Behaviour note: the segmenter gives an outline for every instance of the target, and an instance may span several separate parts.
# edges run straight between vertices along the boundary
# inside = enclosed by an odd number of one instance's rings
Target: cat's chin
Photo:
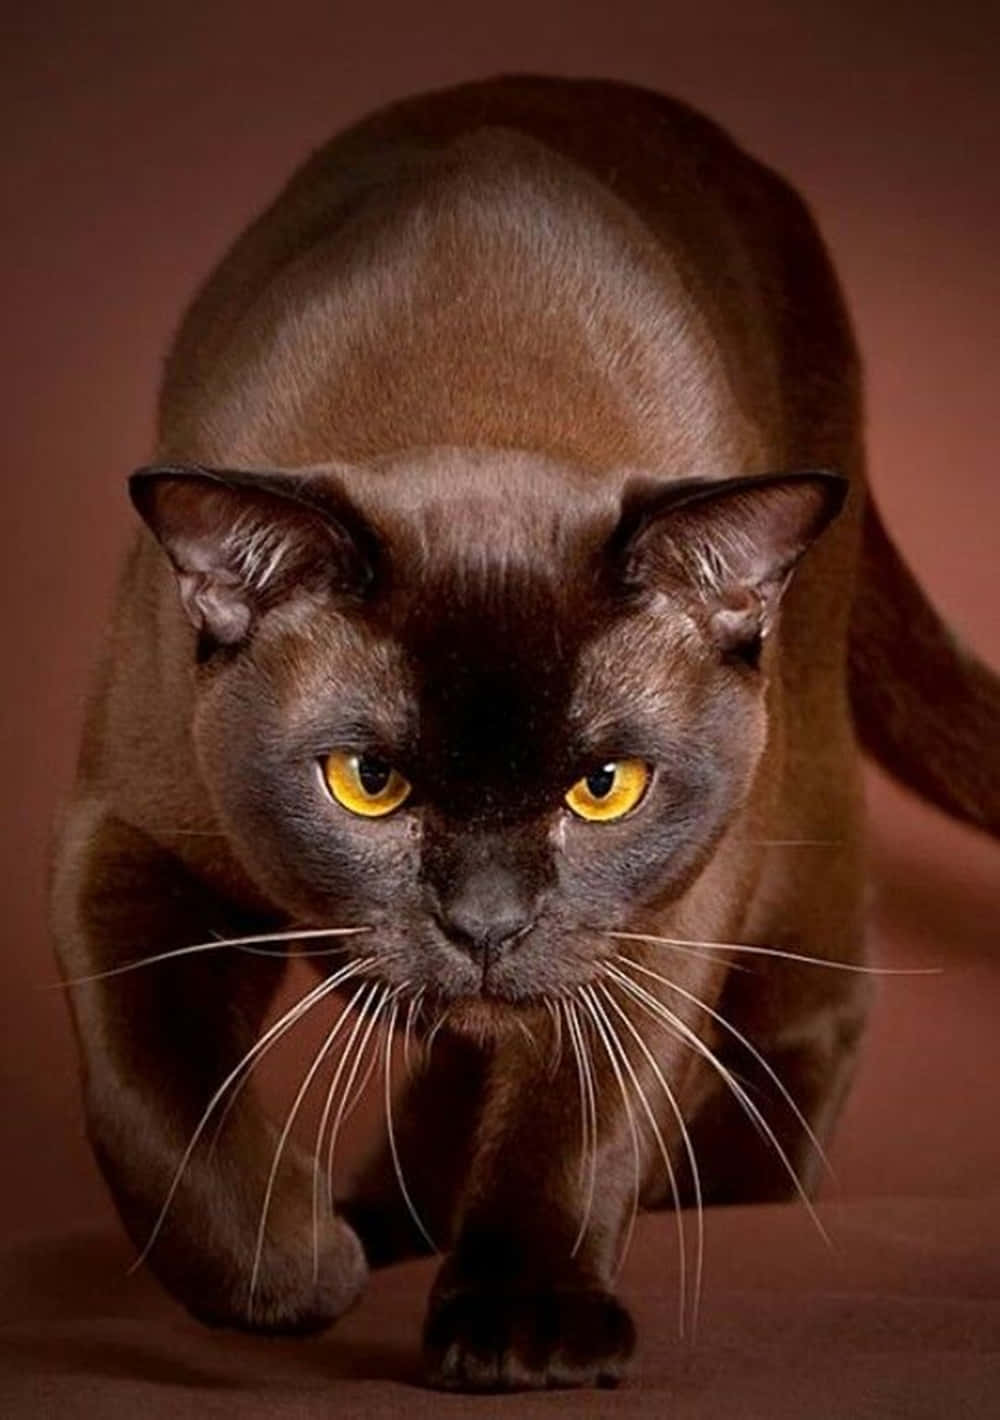
[[[527,1021],[537,1014],[544,1014],[544,1006],[539,1000],[530,998],[519,1001],[508,1000],[486,994],[457,997],[448,1004],[444,1025],[450,1032],[477,1040],[500,1039],[514,1033],[520,1036]]]

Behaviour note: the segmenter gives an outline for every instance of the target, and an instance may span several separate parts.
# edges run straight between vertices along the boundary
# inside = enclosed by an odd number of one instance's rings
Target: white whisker
[[[393,1000],[386,1037],[384,1064],[384,1098],[387,1135],[394,1170],[400,1191],[407,1209],[413,1222],[433,1253],[440,1251],[425,1225],[413,1201],[405,1181],[396,1141],[392,1113],[391,1053],[398,1011],[398,1002]]]
[[[580,1045],[583,1064],[590,1124],[590,1163],[585,1213],[580,1234],[570,1255],[575,1255],[577,1248],[581,1245],[588,1226],[596,1190],[598,1135],[597,1100],[593,1064],[588,1041],[575,1001],[570,1001],[572,1013]]]
[[[567,1016],[567,1033],[574,1059],[577,1075],[580,1116],[580,1155],[578,1169],[578,1184],[582,1188],[584,1182],[588,1140],[588,1122],[586,1102],[586,1094],[581,1059],[577,1042],[568,1018],[569,1006],[565,999],[560,999],[558,1005]]]
[[[586,1188],[580,1226],[570,1254],[574,1258],[586,1234],[592,1213],[596,1184],[597,1140],[596,1105],[592,1070],[574,1000],[564,1000],[567,1028],[577,1062],[581,1089],[581,1154],[579,1175],[581,1188],[586,1178]]]
[[[443,1007],[429,1033],[424,1046],[425,1059],[429,1062],[432,1049],[437,1036],[445,1024],[448,1014],[448,1006]]]
[[[647,1120],[665,1167],[675,1212],[679,1252],[679,1334],[683,1337],[685,1333],[685,1320],[687,1308],[687,1251],[680,1197],[675,1171],[658,1122],[626,1050],[614,1031],[605,1012],[605,1021],[618,1047],[621,1062],[624,1066]]]
[[[349,1099],[345,1096],[345,1103],[341,1120],[341,1127],[347,1123],[358,1107],[378,1066],[380,1058],[380,1053],[378,1041],[374,1041],[370,1055],[365,1065]],[[391,1001],[395,995],[404,989],[401,985],[387,998]],[[359,1065],[364,1056],[363,1049],[359,1054]]]
[[[218,1104],[232,1084],[246,1067],[258,1061],[289,1030],[322,999],[344,981],[360,973],[375,962],[375,958],[369,957],[352,962],[315,987],[285,1012],[250,1048],[214,1093],[186,1147],[174,1175],[166,1197],[146,1243],[129,1270],[130,1274],[138,1269],[147,1258],[156,1241],[187,1166],[208,1123]]]
[[[549,1064],[547,1072],[550,1079],[554,1078],[558,1072],[561,1063],[563,1050],[562,1025],[562,1018],[555,1002],[546,997],[545,1004],[553,1023],[553,1041]]]
[[[234,1085],[217,1121],[208,1149],[207,1156],[210,1160],[214,1153],[230,1113],[234,1109],[238,1102],[242,1092],[247,1086],[252,1075],[252,1068],[246,1071],[241,1078]],[[370,963],[374,962],[375,958],[369,958]]]
[[[390,989],[386,986],[376,1004],[375,1009],[362,1034],[355,1052],[353,1061],[342,1089],[340,1103],[330,1131],[327,1145],[326,1164],[327,1195],[332,1209],[333,1203],[333,1170],[336,1145],[346,1114],[346,1108],[366,1047],[384,1008],[398,993],[401,988]],[[362,1015],[358,1020],[363,1020],[365,1011],[369,1009],[369,1002],[362,1005]]]
[[[667,987],[705,1012],[744,1047],[770,1078],[793,1113],[829,1176],[835,1177],[833,1169],[820,1142],[806,1117],[780,1077],[762,1053],[754,1046],[752,1042],[716,1010],[689,991],[632,959],[616,952],[615,959]]]
[[[378,982],[372,982],[367,995],[359,1005],[356,1019],[342,1050],[327,1090],[317,1132],[313,1155],[312,1206],[314,1281],[318,1279],[319,1259],[319,1227],[321,1164],[323,1140],[336,1095],[337,1087],[351,1057],[354,1044],[366,1021],[366,1013],[380,988]],[[326,1200],[328,1211],[333,1210],[332,1187],[328,1170],[327,1179]],[[349,1081],[344,1092],[351,1086]]]
[[[712,955],[712,944],[701,946],[658,938],[653,940],[659,945],[669,945],[671,951],[679,955],[706,962],[718,962],[718,957]],[[753,972],[753,968],[729,962],[727,969],[741,973]],[[618,938],[627,935],[619,932],[608,932],[609,936]]]
[[[119,976],[144,967],[195,954],[229,948],[242,950],[250,954],[286,957],[290,955],[328,955],[342,949],[318,952],[289,953],[283,950],[262,951],[257,944],[269,942],[302,940],[314,938],[355,935],[372,931],[367,925],[341,928],[315,929],[251,935],[242,937],[214,939],[181,947],[136,960],[99,972],[72,978],[53,984],[49,989],[62,989]]]
[[[606,964],[605,973],[617,982],[637,1004],[645,1008],[652,1019],[659,1020],[675,1037],[687,1041],[698,1054],[708,1062],[732,1092],[744,1111],[773,1148],[781,1161],[819,1234],[829,1246],[830,1240],[801,1181],[797,1172],[771,1126],[735,1076],[685,1022],[650,993],[616,967]]]
[[[614,938],[661,945],[671,948],[696,948],[706,951],[739,952],[783,959],[798,963],[873,976],[921,976],[941,974],[941,968],[891,968],[871,967],[861,964],[811,956],[772,947],[765,947],[747,944],[691,941],[632,932],[609,931],[608,935]]]
[[[515,1015],[513,1019],[522,1036],[533,1051],[536,1056],[540,1061],[541,1057],[537,1041],[533,1033],[528,1026],[526,1022],[522,1020],[520,1016]]]
[[[412,1033],[415,1019],[421,1005],[426,988],[422,985],[417,992],[409,1001],[407,1011],[404,1030],[403,1052],[404,1066],[408,1074],[412,1072],[411,1050],[412,1044]]]
[[[288,960],[309,959],[333,956],[342,954],[348,949],[341,946],[326,948],[308,949],[301,951],[278,949],[271,949],[248,946],[240,946],[235,949],[247,955],[253,955],[267,957],[280,957]]]
[[[807,847],[842,848],[847,846],[846,840],[834,840],[809,837],[791,838],[761,838],[745,835],[740,835],[732,841],[754,846],[771,847]],[[697,842],[692,839],[684,839],[686,843]]]
[[[336,1021],[318,1050],[295,1096],[276,1144],[268,1176],[257,1229],[247,1304],[247,1318],[252,1321],[254,1298],[258,1282],[265,1238],[266,1226],[280,1163],[289,1136],[306,1094],[320,1067],[333,1045],[350,1011],[366,988],[362,982],[351,998],[343,1007]]]
[[[614,1038],[614,1043],[620,1051],[621,1047],[609,1022],[603,1023],[599,1017],[605,1013],[595,1010],[596,1002],[592,1004],[584,994],[584,1003],[591,1015],[616,1079],[626,1115],[632,1143],[634,1172],[633,1200],[629,1221],[624,1233],[619,1258],[612,1274],[612,1282],[616,1281],[626,1260],[638,1215],[641,1183],[640,1174],[640,1152],[637,1126],[634,1113],[619,1063],[609,1037]]]
[[[691,1330],[693,1338],[696,1331],[701,1297],[704,1263],[704,1208],[700,1174],[690,1134],[676,1098],[651,1051],[631,1021],[602,981],[597,988],[620,1018],[640,1048],[664,1093],[681,1135],[690,1168],[696,1209],[696,1248],[691,1310]]]

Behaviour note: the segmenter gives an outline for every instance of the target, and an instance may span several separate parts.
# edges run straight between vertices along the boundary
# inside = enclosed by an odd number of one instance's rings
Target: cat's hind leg
[[[756,1029],[752,1013],[741,1009],[742,981],[735,990],[724,992],[717,1011],[743,1037],[744,1043],[723,1028],[712,1032],[712,1048],[718,1067],[700,1062],[699,1071],[704,1092],[694,1112],[690,1135],[700,1171],[704,1203],[730,1204],[814,1197],[828,1176],[827,1149],[855,1072],[870,998],[870,983],[861,980],[833,993],[825,1004],[814,1003],[770,1033]],[[689,1178],[685,1192],[689,1203],[692,1195]],[[755,990],[766,989],[757,977]]]

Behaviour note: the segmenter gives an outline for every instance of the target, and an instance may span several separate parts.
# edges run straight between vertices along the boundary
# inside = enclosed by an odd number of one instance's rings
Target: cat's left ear
[[[299,594],[327,592],[352,597],[362,596],[372,580],[376,547],[374,535],[345,498],[327,484],[294,475],[171,466],[140,469],[130,477],[129,490],[135,507],[160,542],[174,567],[183,609],[194,626],[211,644],[231,646],[245,640],[265,612]]]
[[[709,635],[724,654],[735,654],[752,661],[775,621],[780,601],[799,559],[842,508],[849,484],[839,473],[810,471],[716,481],[688,480],[664,485],[638,479],[625,487],[621,516],[609,550],[626,587],[670,590],[695,603]]]

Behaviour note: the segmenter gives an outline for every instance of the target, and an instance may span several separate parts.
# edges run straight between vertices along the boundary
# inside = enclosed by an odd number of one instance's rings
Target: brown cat
[[[128,561],[58,855],[53,923],[76,1015],[91,1141],[129,1232],[170,1290],[205,1320],[280,1332],[323,1328],[357,1298],[367,1266],[438,1244],[446,1253],[424,1328],[429,1378],[468,1389],[617,1382],[633,1349],[633,1325],[612,1287],[635,1207],[808,1194],[850,1077],[864,1012],[861,804],[855,731],[887,768],[952,813],[998,832],[997,681],[955,646],[890,546],[865,489],[858,360],[837,284],[799,197],[703,118],[658,95],[611,83],[515,77],[418,98],[378,113],[319,151],[233,249],[188,312],[165,370],[155,467],[133,476],[132,497],[145,522]],[[245,1078],[272,1043],[343,988],[355,1014],[338,1014],[300,1092],[331,1071],[313,1160],[266,1119]],[[376,1046],[388,1078],[393,1035],[437,1040],[411,1072],[384,1155],[371,1159],[353,1197],[331,1207],[324,1176],[343,1113]],[[314,952],[321,983],[273,1027],[262,1028],[290,949]],[[698,1256],[688,1250],[686,1310],[696,1302]]]

